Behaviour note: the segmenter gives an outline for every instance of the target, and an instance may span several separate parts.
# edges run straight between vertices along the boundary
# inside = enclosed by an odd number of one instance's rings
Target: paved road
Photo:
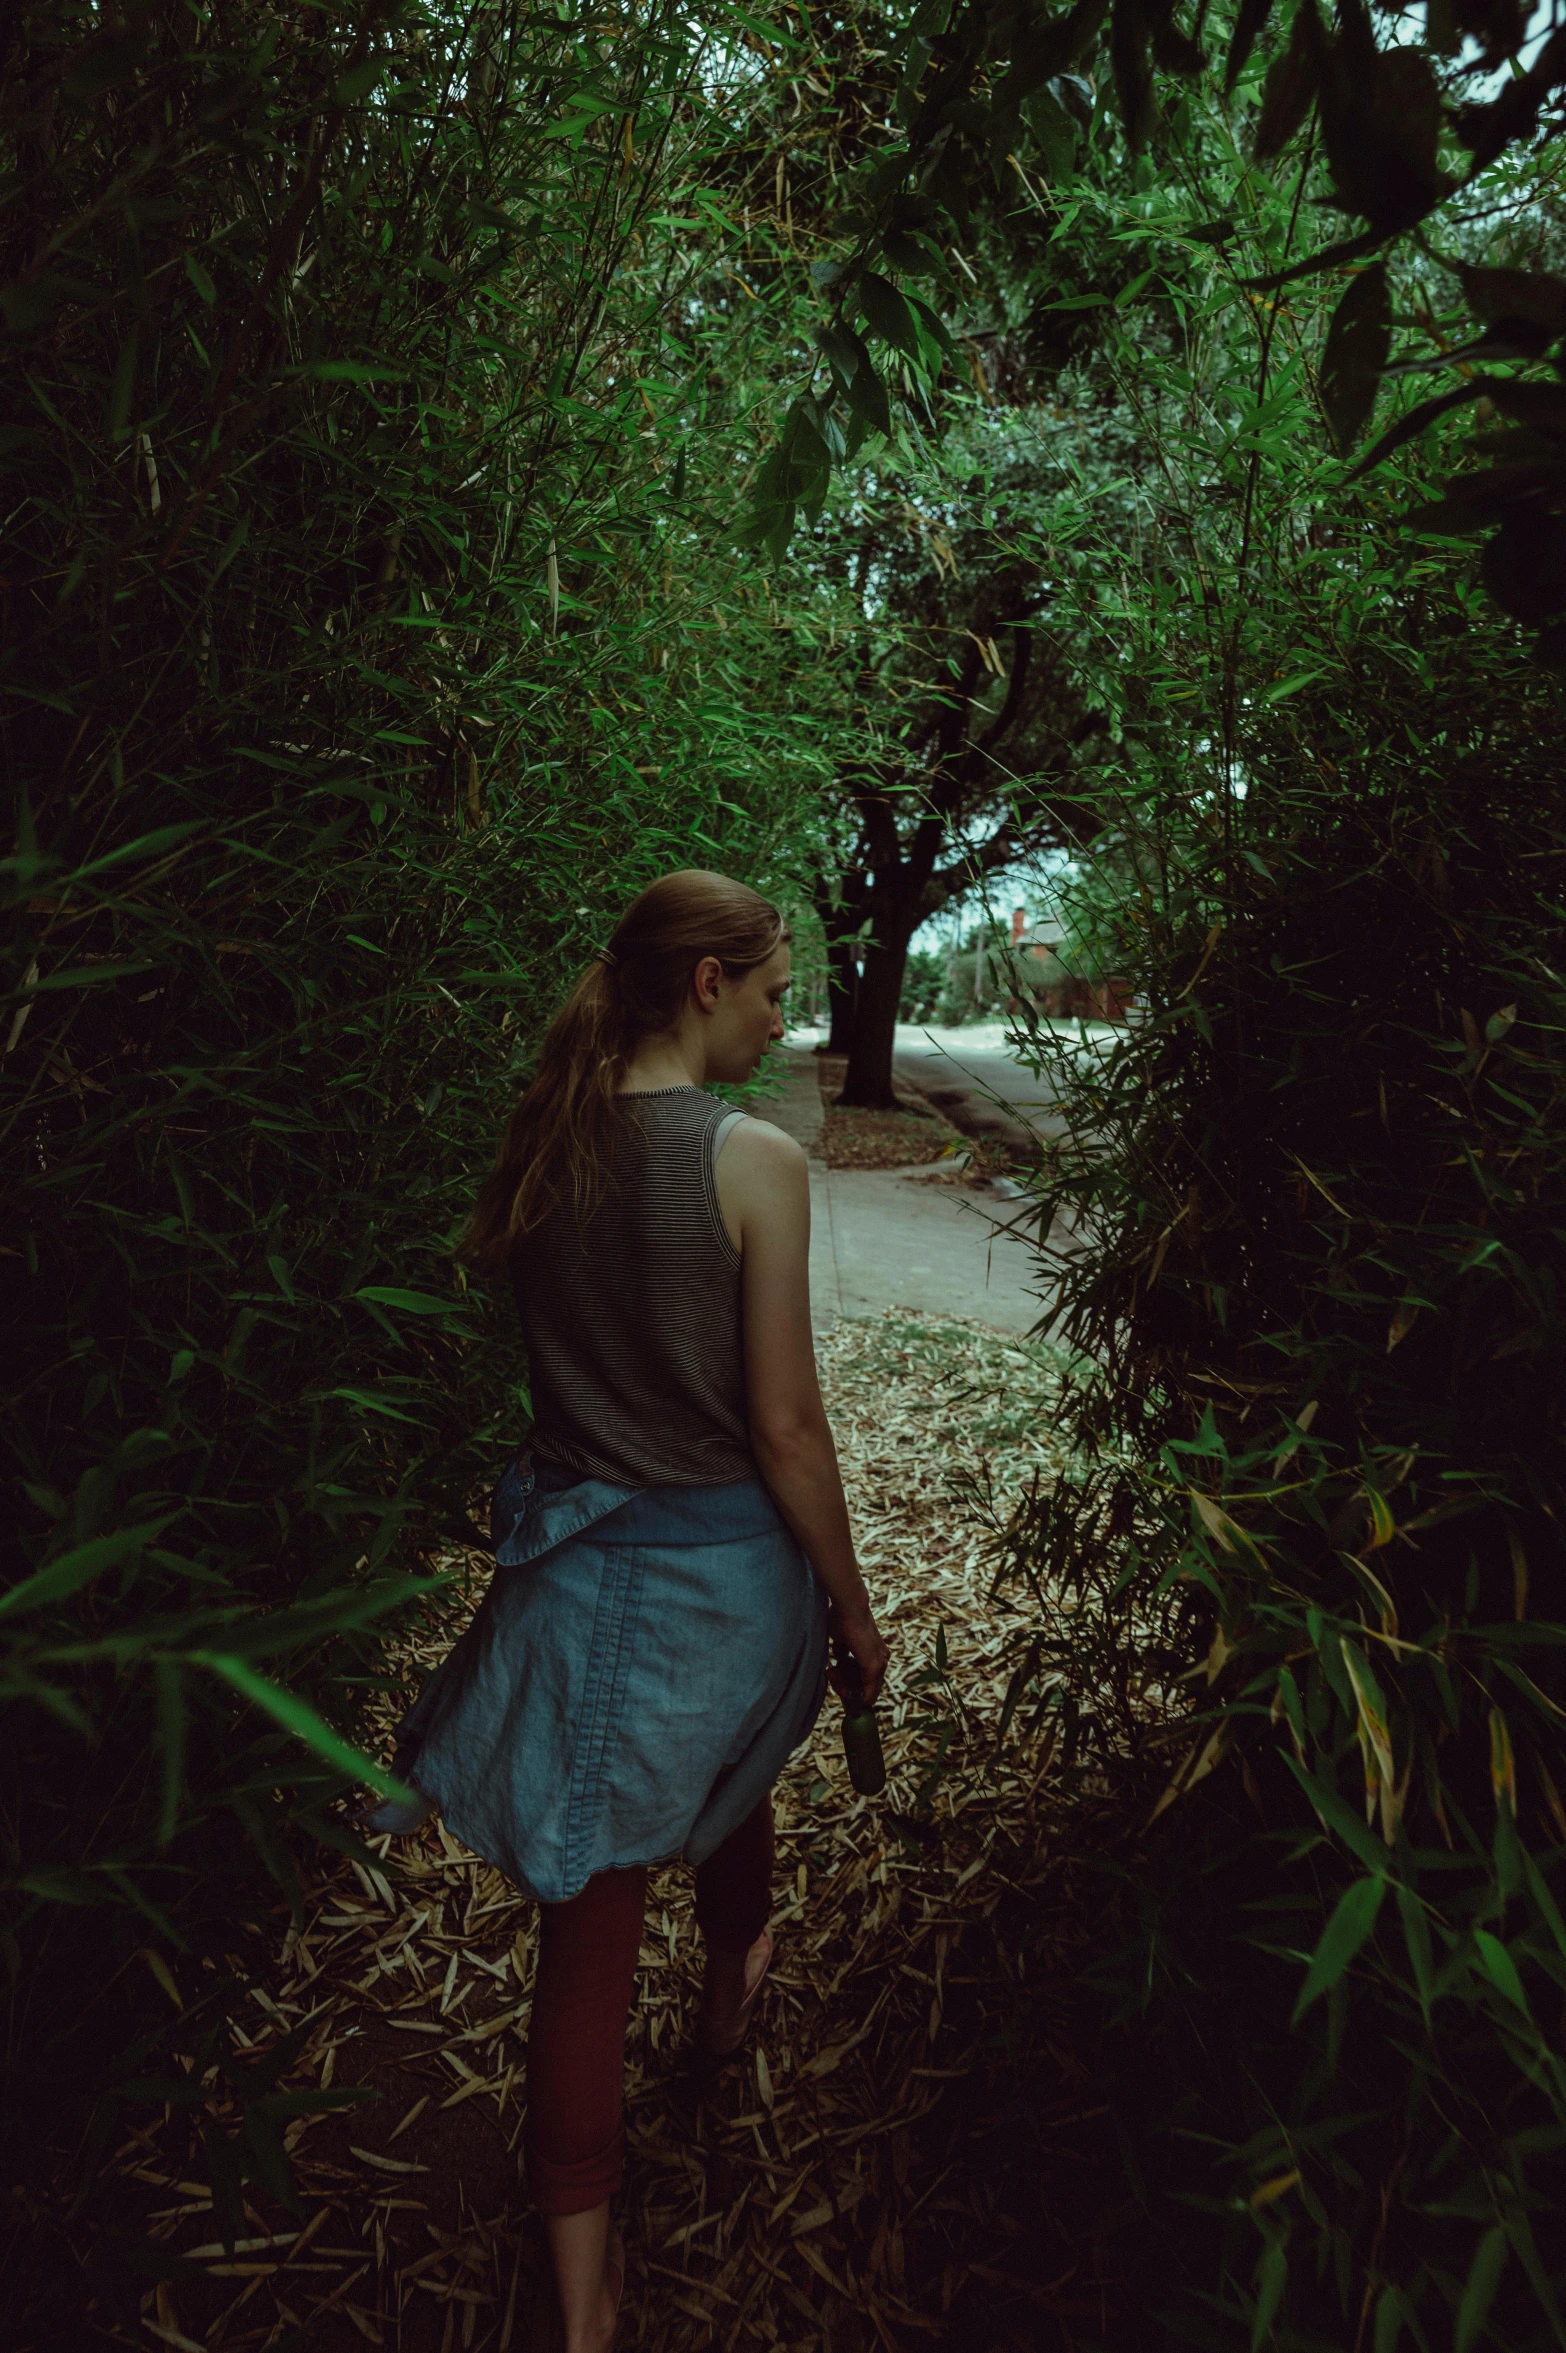
[[[1025,1147],[1030,1133],[1047,1136],[1062,1134],[1065,1123],[1053,1109],[1048,1082],[1016,1061],[1005,1045],[1007,1024],[994,1022],[949,1029],[898,1024],[893,1065],[897,1076],[923,1091],[964,1133]],[[800,1030],[789,1042],[794,1051],[811,1051],[817,1032]]]
[[[829,1170],[818,1152],[823,1113],[814,1057],[808,1050],[783,1050],[789,1085],[782,1097],[755,1107],[759,1115],[786,1129],[811,1152],[812,1228],[810,1279],[814,1328],[822,1335],[840,1318],[876,1315],[893,1306],[964,1317],[1010,1332],[1030,1332],[1042,1314],[1040,1263],[1027,1238],[1027,1206],[1015,1200],[922,1183],[895,1171]]]
[[[1048,1079],[1025,1068],[1006,1051],[1000,1024],[961,1030],[922,1030],[912,1025],[898,1025],[894,1063],[897,1074],[919,1088],[966,1132],[1025,1144],[1030,1128],[1036,1136],[1062,1134],[1066,1124],[1054,1108]]]

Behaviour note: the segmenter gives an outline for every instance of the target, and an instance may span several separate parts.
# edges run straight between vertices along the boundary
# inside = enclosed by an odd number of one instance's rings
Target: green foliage
[[[339,1843],[378,1627],[424,1600],[441,1545],[460,1541],[521,1400],[504,1307],[466,1292],[449,1250],[475,1171],[548,1006],[628,891],[668,864],[705,859],[777,884],[813,869],[829,948],[872,920],[861,820],[932,878],[967,872],[919,823],[978,815],[1004,865],[1024,820],[1086,853],[1076,951],[1134,979],[1150,1015],[1106,1050],[1035,1037],[1076,1133],[1049,1173],[1066,1333],[1088,1367],[1070,1439],[1097,1457],[1015,1518],[1009,1550],[1034,1602],[1013,1699],[1055,1709],[1069,1771],[1157,1816],[1126,1875],[1103,1983],[1125,2015],[1147,2308],[1174,2335],[1220,2345],[1558,2344],[1564,2292],[1546,2223],[1562,2152],[1561,1617],[1547,1585],[1560,1509],[1561,879],[1558,693],[1518,665],[1454,551],[1403,534],[1492,531],[1482,580],[1517,620],[1555,626],[1562,313],[1547,151],[1528,148],[1562,38],[1481,101],[1454,59],[1449,90],[1484,181],[1430,242],[1449,169],[1427,58],[1303,7],[1269,64],[1264,0],[1223,21],[1231,92],[1220,101],[1166,8],[919,11],[889,63],[882,19],[602,21],[416,4],[292,23],[236,0],[201,16],[23,8],[2,36],[6,761],[17,792],[0,1096],[14,1208],[2,1257],[14,1351],[12,1555],[0,1603],[11,2159],[40,2177],[67,2126],[92,2173],[123,2109],[165,2100],[190,2111],[230,2237],[247,2180],[287,2200],[288,2039],[251,2064],[228,2031],[243,1926],[289,1900],[301,1840]],[[1368,433],[1389,354],[1485,372],[1393,416],[1354,480],[1322,454]],[[1433,428],[1482,398],[1481,470],[1435,494]],[[1321,298],[1301,227],[1317,198],[1370,226],[1330,250],[1352,277]],[[723,553],[739,535],[779,555],[801,514],[819,534],[782,598]],[[1428,27],[1513,55],[1521,17],[1495,11]],[[927,448],[958,329],[970,381]],[[760,454],[753,421],[789,371],[784,437]],[[215,2083],[243,2115],[233,2139],[204,2112]],[[1454,285],[1484,331],[1461,349]],[[1160,128],[1155,74],[1184,83]]]
[[[945,990],[947,958],[936,950],[910,950],[905,967],[902,992],[899,1002],[898,1017],[899,1022],[929,1022],[940,1018],[937,1010]]]
[[[233,1975],[195,1972],[292,1892],[298,1841],[354,1845],[334,1801],[373,1771],[352,1744],[378,1626],[432,1589],[403,1567],[459,1541],[521,1406],[509,1311],[467,1291],[450,1244],[531,1038],[626,894],[675,863],[776,873],[790,813],[833,749],[807,694],[779,663],[766,609],[717,558],[706,499],[727,500],[721,317],[684,296],[729,233],[702,176],[729,50],[677,15],[649,17],[633,43],[509,7],[464,17],[417,5],[290,23],[240,0],[211,14],[134,14],[111,39],[88,7],[13,12],[4,52],[7,551],[5,752],[18,812],[9,862],[3,1096],[12,1211],[3,1261],[11,1355],[6,1443],[17,1491],[2,1620],[9,2159],[37,2171],[62,2131],[101,2155],[118,2106],[197,2094],[207,2064],[238,2069],[223,2023]],[[210,2147],[231,2210],[242,2178],[286,2183],[274,2085],[258,2086],[242,2143]],[[678,268],[663,221],[688,224]]]
[[[1238,858],[1192,861],[1187,904],[1158,911],[1141,975],[1158,1011],[1073,1089],[1085,1151],[1049,1194],[1101,1237],[1089,1265],[1065,1257],[1065,1337],[1101,1368],[1082,1404],[1084,1430],[1128,1432],[1131,1456],[1012,1531],[1032,1569],[1095,1549],[1104,1520],[1134,1532],[1101,1582],[1099,1645],[1121,1643],[1167,1691],[1166,1649],[1207,1663],[1200,1703],[1174,1748],[1122,1724],[1147,1809],[1168,1802],[1139,1859],[1124,1951],[1104,1974],[1148,2032],[1137,2040],[1137,2093],[1154,2131],[1141,2153],[1163,2261],[1182,2243],[1186,2298],[1222,2293],[1201,2341],[1238,2342],[1271,2292],[1273,2251],[1297,2247],[1276,2305],[1280,2343],[1326,2342],[1355,2326],[1369,2277],[1435,2339],[1501,2244],[1513,2249],[1500,2341],[1547,2344],[1563,2276],[1535,2222],[1559,2201],[1566,2084],[1548,2025],[1566,1988],[1557,1778],[1566,1632],[1549,1568],[1563,1487],[1556,1214],[1562,1164],[1561,985],[1535,950],[1566,848],[1536,710],[1502,733],[1471,689],[1419,698],[1420,717],[1455,757],[1444,774],[1374,724],[1399,684],[1395,664],[1373,663],[1309,728],[1355,789],[1349,809],[1281,730],[1257,755]],[[1182,2135],[1178,2179],[1158,2166],[1166,2131]],[[1209,2236],[1174,2218],[1173,2198],[1213,2217]],[[1254,2202],[1291,2170],[1298,2199]],[[1080,1651],[1067,1672],[1093,1688]]]
[[[810,275],[828,305],[805,382],[788,409],[779,443],[758,476],[746,536],[780,561],[799,518],[818,516],[835,466],[851,461],[867,434],[917,439],[934,401],[970,304],[975,208],[1014,199],[1017,181],[1039,209],[1066,208],[1079,172],[1105,160],[1110,138],[1091,75],[1114,91],[1122,150],[1111,168],[1140,192],[1151,175],[1149,145],[1167,186],[1177,187],[1211,20],[1204,6],[1187,34],[1167,0],[1083,0],[1054,12],[1003,0],[935,1],[879,31],[898,68],[893,142],[877,130],[824,232]],[[1279,14],[1271,0],[1240,0],[1228,22],[1224,125],[1231,144],[1248,136],[1254,166],[1271,166],[1303,139],[1299,195],[1366,226],[1282,267],[1265,265],[1253,284],[1271,288],[1379,254],[1341,293],[1328,337],[1324,411],[1337,446],[1348,449],[1369,419],[1393,345],[1386,254],[1428,252],[1423,224],[1450,201],[1456,238],[1474,214],[1473,192],[1520,162],[1566,80],[1566,27],[1555,26],[1521,65],[1531,19],[1520,5],[1428,11],[1422,41],[1379,45],[1366,0],[1342,0],[1329,30],[1314,0],[1297,0],[1288,33],[1262,79],[1258,46]],[[1500,527],[1486,549],[1485,584],[1508,614],[1545,632],[1541,652],[1566,660],[1566,280],[1538,267],[1475,266],[1465,257],[1451,260],[1479,338],[1463,343],[1427,313],[1399,366],[1430,369],[1499,359],[1552,370],[1516,380],[1528,417],[1496,442],[1500,464],[1466,485],[1472,520],[1409,518],[1420,529]],[[1190,225],[1188,233],[1222,247],[1235,225],[1228,211]],[[884,275],[877,263],[934,282],[935,305]],[[1166,116],[1159,107],[1158,78],[1183,87]],[[1470,158],[1463,174],[1446,168],[1454,140]],[[833,60],[816,39],[814,63],[830,77]],[[1495,69],[1511,61],[1512,75],[1495,91]]]
[[[980,927],[969,932],[964,944],[941,955],[937,997],[931,1018],[942,1026],[958,1026],[966,1022],[994,1019],[1003,1009],[1010,977],[1008,957]]]
[[[1566,2282],[1557,2241],[1566,2090],[1555,2027],[1566,1982],[1559,1758],[1566,1634],[1553,1562],[1565,1493],[1559,1207],[1566,1170],[1566,995],[1552,956],[1566,862],[1559,685],[1526,668],[1453,562],[1398,535],[1394,505],[1426,488],[1413,443],[1351,518],[1361,551],[1346,563],[1308,423],[1318,323],[1303,305],[1237,317],[1192,269],[1152,332],[1103,347],[1155,459],[1137,481],[1139,561],[1112,576],[1090,506],[1062,554],[1114,750],[1099,780],[1120,910],[1108,938],[1147,1013],[1085,1054],[1024,1023],[1070,1131],[1038,1180],[1064,1339],[1086,1367],[1065,1432],[1098,1459],[1013,1517],[1005,1552],[1040,1608],[1019,1663],[1069,1727],[1085,1839],[1102,1842],[1106,1789],[1126,1830],[1097,1979],[1119,2023],[1122,2076],[1102,2091],[1125,2120],[1134,2290],[1166,2341],[1228,2348],[1560,2343]],[[1147,236],[1153,197],[1115,234]]]

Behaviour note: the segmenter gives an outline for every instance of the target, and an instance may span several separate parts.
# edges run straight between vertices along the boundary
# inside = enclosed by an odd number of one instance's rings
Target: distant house
[[[1026,908],[1018,906],[1012,912],[1010,945],[1014,958],[1025,961],[1017,975],[1024,992],[1008,997],[1008,1010],[1020,1010],[1024,995],[1037,1010],[1050,1016],[1122,1023],[1135,1002],[1132,984],[1124,978],[1095,979],[1069,972],[1061,956],[1061,945],[1066,926],[1056,910],[1047,909],[1029,925]],[[1035,961],[1043,967],[1035,984],[1025,965]]]

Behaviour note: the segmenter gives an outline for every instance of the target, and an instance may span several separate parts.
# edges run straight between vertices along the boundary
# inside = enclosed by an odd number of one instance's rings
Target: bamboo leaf
[[[419,1316],[444,1315],[462,1315],[465,1311],[465,1302],[400,1287],[369,1285],[357,1289],[354,1296],[359,1299]]]
[[[1428,2025],[1435,1992],[1433,1960],[1429,1928],[1424,1905],[1415,1890],[1398,1883],[1396,1894],[1418,1998]]]
[[[1346,451],[1357,440],[1374,407],[1377,391],[1390,352],[1391,316],[1386,264],[1378,262],[1352,279],[1335,310],[1328,333],[1321,371],[1323,405],[1339,451]]]
[[[1502,2276],[1509,2250],[1505,2230],[1497,2224],[1485,2232],[1474,2255],[1458,2310],[1454,2339],[1454,2353],[1469,2353],[1482,2334]]]
[[[175,1661],[159,1657],[152,1662],[157,1706],[158,1735],[162,1758],[162,1793],[158,1832],[158,1844],[167,1846],[178,1824],[183,1785],[186,1734],[186,1710],[181,1670]]]
[[[1531,2012],[1517,1968],[1507,1947],[1488,1930],[1476,1929],[1475,1942],[1483,1970],[1503,1996],[1525,2017],[1531,2019]]]
[[[66,1598],[109,1570],[137,1557],[179,1515],[170,1513],[155,1521],[90,1540],[51,1561],[0,1595],[0,1617],[17,1616]]]
[[[1314,1952],[1292,2014],[1292,2023],[1297,2023],[1314,2001],[1340,1980],[1374,1928],[1387,1886],[1385,1878],[1367,1877],[1354,1882],[1339,1899]]]
[[[1348,479],[1354,480],[1380,463],[1423,431],[1441,415],[1476,396],[1477,386],[1465,384],[1416,405],[1383,434],[1356,464]]]
[[[1231,95],[1259,37],[1271,14],[1273,0],[1242,0],[1236,16],[1225,67],[1224,88],[1227,95]]]
[[[1371,2353],[1395,2353],[1402,2331],[1407,2328],[1418,2337],[1422,2347],[1424,2341],[1405,2297],[1395,2286],[1384,2289],[1377,2300]]]
[[[915,316],[905,298],[889,280],[874,272],[866,272],[857,284],[859,301],[870,332],[900,350],[917,364],[921,359],[921,343]]]
[[[1282,152],[1303,123],[1317,95],[1324,43],[1313,0],[1298,0],[1288,42],[1268,70],[1263,87],[1261,106],[1253,141],[1253,154],[1258,162],[1268,161]],[[1239,22],[1234,40],[1239,41]]]
[[[1256,2301],[1251,2330],[1251,2353],[1259,2353],[1272,2334],[1274,2323],[1281,2308],[1287,2285],[1287,2249],[1285,2240],[1276,2237],[1269,2239],[1258,2268]]]
[[[238,1656],[199,1650],[191,1654],[193,1662],[209,1668],[322,1759],[356,1781],[366,1783],[382,1795],[408,1805],[416,1803],[415,1795],[406,1785],[340,1736],[298,1695],[262,1677]]]
[[[335,84],[333,94],[336,104],[347,107],[360,104],[372,94],[385,73],[385,63],[379,60],[367,60],[341,74]]]

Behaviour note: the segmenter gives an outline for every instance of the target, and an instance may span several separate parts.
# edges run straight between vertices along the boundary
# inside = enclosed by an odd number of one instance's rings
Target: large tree
[[[1093,714],[1068,679],[1063,640],[1051,612],[1042,506],[1053,486],[1011,412],[979,411],[955,435],[945,477],[915,505],[905,480],[888,472],[866,477],[863,492],[826,536],[823,567],[849,606],[858,749],[839,769],[834,788],[838,836],[847,847],[834,891],[825,888],[820,904],[830,948],[845,967],[856,945],[862,960],[852,1011],[845,1103],[890,1106],[895,1026],[910,940],[926,919],[1032,853],[1081,835],[1091,822],[1076,782],[1083,750],[1097,730]],[[836,974],[834,1014],[847,1012],[847,970]]]

